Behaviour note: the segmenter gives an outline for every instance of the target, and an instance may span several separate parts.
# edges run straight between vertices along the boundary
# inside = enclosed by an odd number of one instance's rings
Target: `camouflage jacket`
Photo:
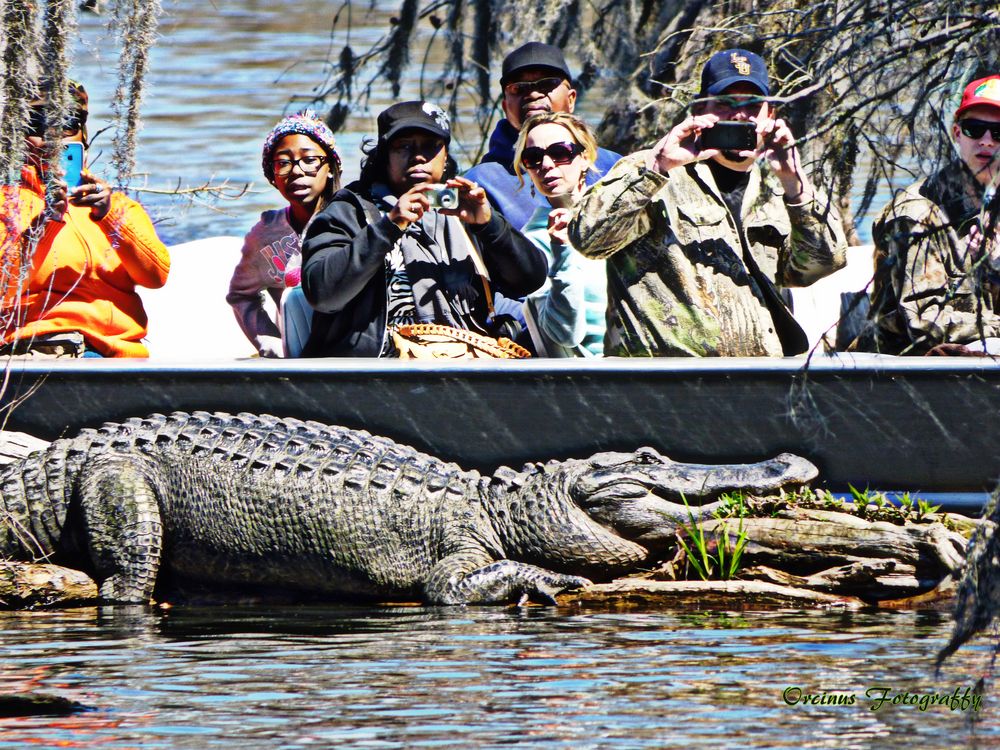
[[[762,274],[779,286],[806,286],[845,265],[846,242],[835,210],[820,199],[800,205],[786,205],[780,181],[764,167],[754,165],[742,203],[742,237],[707,165],[700,163],[672,170],[667,177],[645,167],[647,151],[624,157],[604,178],[585,193],[569,229],[571,242],[584,256],[608,259],[608,325],[605,340],[605,356],[782,356],[782,346],[764,296],[744,263],[742,241],[746,242]]]
[[[852,348],[895,354],[922,354],[940,343],[967,344],[983,338],[1000,336],[1000,319],[996,312],[998,287],[988,279],[991,275],[986,253],[968,249],[969,232],[979,225],[982,193],[970,172],[960,163],[953,163],[931,177],[913,184],[896,195],[874,223],[875,267],[870,318],[874,327],[862,334]]]

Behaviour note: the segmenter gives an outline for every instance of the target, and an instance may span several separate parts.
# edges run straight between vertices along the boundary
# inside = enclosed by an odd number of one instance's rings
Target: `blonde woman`
[[[567,229],[573,208],[579,200],[586,185],[586,178],[597,157],[597,145],[593,134],[583,121],[568,112],[551,112],[533,116],[523,124],[515,150],[514,167],[523,188],[525,171],[531,180],[532,188],[546,199],[535,211],[521,231],[547,255],[549,262],[548,283],[525,300],[525,314],[538,356],[602,356],[607,298],[605,262],[584,258],[569,243]]]

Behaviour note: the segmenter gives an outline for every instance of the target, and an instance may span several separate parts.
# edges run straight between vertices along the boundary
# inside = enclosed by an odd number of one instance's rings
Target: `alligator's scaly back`
[[[392,581],[398,590],[421,594],[416,581],[436,563],[442,539],[428,525],[438,507],[466,506],[480,476],[367,432],[303,421],[246,414],[232,415],[200,413],[155,415],[84,431],[73,439],[55,441],[45,450],[7,468],[2,486],[4,521],[0,525],[0,550],[7,556],[24,559],[75,552],[64,543],[76,536],[82,540],[104,597],[131,601],[148,599],[158,571],[162,544],[169,548],[167,559],[171,571],[223,583],[264,583],[376,594],[379,582]],[[338,575],[337,562],[346,567],[363,558],[368,562],[362,577],[373,582],[372,590]],[[400,497],[412,504],[402,516],[398,511]]]

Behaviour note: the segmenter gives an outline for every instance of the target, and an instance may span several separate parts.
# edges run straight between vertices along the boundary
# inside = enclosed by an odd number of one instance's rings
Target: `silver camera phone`
[[[458,189],[446,187],[442,184],[437,184],[425,193],[429,201],[431,208],[452,209],[457,209],[459,205]]]

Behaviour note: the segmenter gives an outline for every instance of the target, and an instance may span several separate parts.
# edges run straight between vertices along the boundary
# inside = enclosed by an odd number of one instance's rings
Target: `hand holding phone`
[[[64,176],[63,178],[69,188],[77,187],[81,182],[84,155],[83,144],[79,142],[71,142],[66,143],[62,154],[61,165]]]

